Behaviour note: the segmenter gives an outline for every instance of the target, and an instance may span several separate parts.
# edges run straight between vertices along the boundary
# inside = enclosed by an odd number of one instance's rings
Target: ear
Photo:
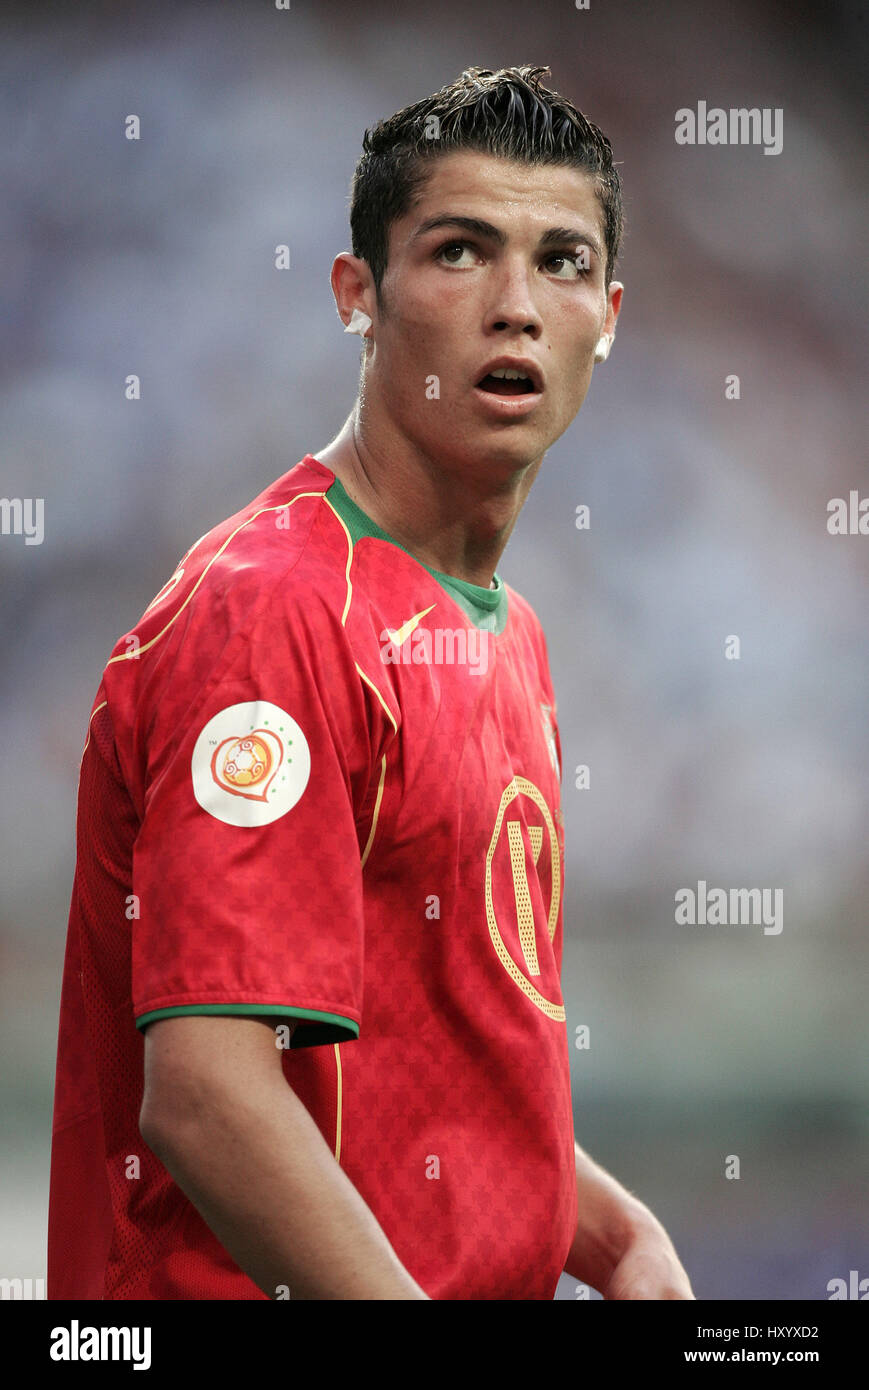
[[[345,326],[345,332],[357,333],[362,337],[368,337],[373,323],[373,307],[374,293],[372,277],[367,262],[347,252],[342,252],[334,259],[330,279],[338,313]]]
[[[344,330],[345,333],[357,333],[360,337],[365,338],[369,336],[368,332],[372,325],[372,320],[366,313],[358,308],[354,307],[349,321]]]
[[[620,310],[624,286],[621,282],[611,281],[607,295],[607,306],[603,330],[595,349],[594,360],[597,364],[607,360],[614,341],[616,324]]]

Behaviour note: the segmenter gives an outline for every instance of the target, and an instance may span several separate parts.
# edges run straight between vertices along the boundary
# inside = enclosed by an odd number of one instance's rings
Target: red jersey
[[[107,662],[93,708],[80,773],[76,865],[61,1003],[50,1188],[48,1298],[253,1299],[266,1297],[231,1258],[139,1134],[145,1027],[169,1014],[260,1014],[298,1020],[282,1059],[284,1072],[411,1275],[433,1299],[551,1299],[576,1230],[577,1206],[567,1035],[561,990],[563,849],[559,742],[544,636],[529,605],[497,577],[495,591],[463,583],[422,565],[354,506],[333,473],[310,455],[244,509],[199,540]]]

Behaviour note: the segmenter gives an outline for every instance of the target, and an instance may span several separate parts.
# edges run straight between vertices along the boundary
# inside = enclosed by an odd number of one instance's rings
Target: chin
[[[518,438],[518,429],[508,437],[481,439],[476,441],[471,451],[474,459],[479,460],[488,472],[500,466],[507,472],[513,473],[518,469],[525,468],[540,458],[548,446],[529,432],[524,432],[525,438]]]

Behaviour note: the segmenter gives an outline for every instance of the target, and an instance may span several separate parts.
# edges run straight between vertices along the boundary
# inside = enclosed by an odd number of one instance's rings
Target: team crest
[[[562,869],[560,840],[550,809],[541,791],[525,777],[515,775],[502,794],[485,864],[485,906],[491,940],[502,966],[515,984],[544,1015],[563,1024],[565,1014],[553,945],[562,901]]]
[[[199,805],[208,813],[226,824],[242,827],[265,826],[285,815],[302,797],[310,775],[310,751],[303,731],[286,711],[266,700],[235,704],[222,710],[207,723],[198,737],[192,756],[191,767],[194,794]]]

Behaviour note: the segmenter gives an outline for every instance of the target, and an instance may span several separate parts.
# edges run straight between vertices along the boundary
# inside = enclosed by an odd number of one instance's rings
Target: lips
[[[544,389],[543,374],[537,364],[529,359],[523,359],[504,355],[485,364],[475,382],[476,387],[489,393],[510,396],[539,393]],[[521,373],[525,379],[512,379],[496,378],[491,375],[494,371],[504,369]]]
[[[477,383],[480,389],[496,394],[507,395],[516,395],[532,393],[534,389],[533,383],[526,379],[505,379],[497,378],[492,375],[486,375]]]

